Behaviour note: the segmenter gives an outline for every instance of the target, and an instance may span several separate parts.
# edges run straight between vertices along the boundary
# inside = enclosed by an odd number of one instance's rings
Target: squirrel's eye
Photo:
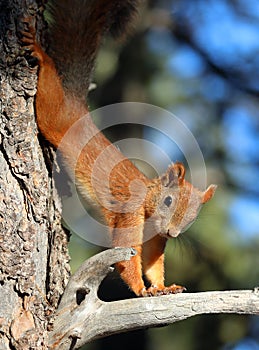
[[[172,202],[172,197],[171,196],[167,196],[164,200],[164,204],[168,207],[170,207],[170,206]]]

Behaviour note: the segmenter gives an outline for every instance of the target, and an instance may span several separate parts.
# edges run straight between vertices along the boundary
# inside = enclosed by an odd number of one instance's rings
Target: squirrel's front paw
[[[172,284],[172,285],[168,287],[162,286],[152,286],[150,287],[146,290],[147,296],[157,296],[164,295],[182,293],[183,291],[187,291],[185,287],[174,284]]]
[[[26,17],[21,20],[21,23],[23,23],[23,30],[20,31],[21,35],[21,41],[24,49],[30,51],[30,56],[34,57],[37,61],[42,62],[45,55],[45,54],[37,42],[36,37],[35,18],[33,17]]]
[[[24,44],[25,48],[30,48],[30,46],[34,44],[36,41],[35,37],[36,37],[35,18],[31,16],[27,16],[29,17],[22,18],[21,23],[23,27],[23,28],[20,32],[22,36],[21,38],[21,42]]]
[[[148,292],[147,288],[143,287],[145,288],[142,288],[138,294],[138,296],[142,297],[146,297],[150,296],[149,292]]]

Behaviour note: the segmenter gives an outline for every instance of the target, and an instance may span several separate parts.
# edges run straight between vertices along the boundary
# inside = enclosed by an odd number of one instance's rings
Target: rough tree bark
[[[42,29],[42,0],[1,0],[0,7],[0,195],[0,349],[73,349],[99,337],[123,331],[175,322],[197,314],[216,312],[259,314],[259,290],[246,291],[212,292],[136,299],[105,303],[98,298],[97,293],[100,282],[109,271],[112,263],[130,258],[133,252],[129,249],[121,249],[109,250],[85,262],[69,281],[68,236],[61,226],[61,209],[49,165],[53,156],[52,151],[39,141],[33,106],[36,84],[37,67],[30,68],[22,53],[18,37],[21,20],[27,13],[38,16],[38,32]]]
[[[0,0],[0,161],[0,293],[1,297],[0,310],[0,349],[47,349],[47,328],[48,320],[56,306],[68,279],[69,272],[67,242],[67,235],[61,226],[60,205],[48,167],[46,151],[43,156],[42,146],[39,142],[33,107],[34,97],[36,90],[36,78],[37,68],[30,69],[22,54],[18,38],[21,19],[27,13],[40,15],[42,5],[40,1],[22,0]]]

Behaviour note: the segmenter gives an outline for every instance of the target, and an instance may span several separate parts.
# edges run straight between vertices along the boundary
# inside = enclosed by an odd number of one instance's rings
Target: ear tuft
[[[213,196],[216,190],[217,186],[212,184],[212,185],[209,186],[206,190],[203,195],[202,201],[202,205],[203,204],[209,201]]]
[[[185,168],[183,164],[179,162],[170,165],[165,174],[161,176],[161,181],[163,186],[167,187],[171,187],[175,185],[180,185],[183,183],[185,174]]]
[[[178,162],[174,164],[175,171],[179,180],[179,184],[182,184],[184,180],[185,174],[185,168],[183,164],[179,162]]]

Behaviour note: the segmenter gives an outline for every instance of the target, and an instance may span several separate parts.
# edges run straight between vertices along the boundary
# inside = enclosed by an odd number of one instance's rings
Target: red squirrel
[[[185,180],[185,169],[182,163],[171,164],[166,173],[155,179],[149,179],[106,138],[96,127],[89,114],[89,109],[85,99],[88,90],[97,53],[104,35],[110,33],[117,38],[127,32],[141,1],[99,0],[84,1],[80,0],[51,0],[50,49],[48,55],[36,40],[35,26],[31,18],[25,19],[22,42],[31,55],[36,58],[39,66],[36,100],[36,112],[38,127],[45,138],[61,151],[68,169],[75,174],[76,183],[82,196],[99,209],[110,231],[113,246],[126,246],[133,247],[137,254],[128,261],[119,262],[116,266],[123,280],[137,296],[150,296],[182,292],[186,288],[173,284],[165,288],[164,281],[164,252],[167,240],[180,234],[196,219],[201,205],[210,200],[214,194],[216,186],[211,184],[205,191],[200,191]],[[93,169],[96,161],[103,151],[107,152],[101,167],[93,175]],[[145,242],[143,236],[150,229],[153,237]],[[65,142],[61,142],[67,131],[70,135]],[[110,172],[112,160],[116,160],[116,164]],[[143,274],[150,284],[146,286],[143,279]],[[100,185],[94,186],[93,176]],[[102,179],[110,176],[103,186]]]

